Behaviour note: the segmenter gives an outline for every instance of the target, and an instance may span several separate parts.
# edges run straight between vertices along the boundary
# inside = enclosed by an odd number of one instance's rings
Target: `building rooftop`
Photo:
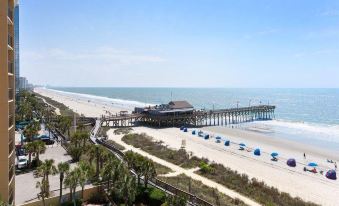
[[[192,109],[194,107],[191,104],[186,101],[171,101],[170,103],[169,101],[169,105],[168,103],[170,109],[188,109],[188,108]]]

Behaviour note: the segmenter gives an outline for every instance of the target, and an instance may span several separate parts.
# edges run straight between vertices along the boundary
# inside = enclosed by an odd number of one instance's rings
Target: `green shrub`
[[[211,173],[212,171],[212,167],[208,164],[207,163],[202,161],[199,166],[200,167],[200,171],[203,173]]]
[[[152,188],[152,189],[149,193],[149,202],[151,206],[161,205],[163,202],[164,204],[164,202],[166,198],[166,194],[162,191],[158,189],[154,188]]]

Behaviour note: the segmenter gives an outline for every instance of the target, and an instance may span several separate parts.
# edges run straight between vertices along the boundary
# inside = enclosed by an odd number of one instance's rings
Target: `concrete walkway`
[[[236,198],[239,199],[245,203],[245,204],[253,206],[259,206],[261,205],[251,199],[240,194],[223,186],[223,185],[217,183],[211,180],[201,176],[195,173],[195,169],[185,169],[152,155],[140,149],[127,144],[121,140],[123,136],[124,135],[116,135],[114,134],[114,130],[109,130],[107,134],[108,134],[109,138],[110,139],[125,147],[128,150],[132,150],[132,151],[140,154],[152,160],[157,163],[172,169],[174,174],[185,174],[185,175],[190,177],[195,180],[201,181],[204,184],[210,187],[218,189],[218,191],[234,199]]]

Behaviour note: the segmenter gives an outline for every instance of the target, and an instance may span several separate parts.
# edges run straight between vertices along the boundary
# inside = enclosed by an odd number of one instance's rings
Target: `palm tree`
[[[34,153],[34,147],[33,143],[34,144],[33,142],[31,142],[27,143],[25,146],[24,144],[25,151],[29,154],[29,158],[28,163],[29,167],[31,167],[32,159],[32,153]]]
[[[89,134],[86,132],[81,132],[80,136],[80,140],[81,139],[83,143],[83,147],[85,147],[86,143],[89,138]]]
[[[71,140],[71,142],[75,147],[79,147],[80,146],[81,136],[80,132],[75,132],[71,137],[70,142]]]
[[[113,154],[107,150],[102,146],[99,146],[100,150],[99,148],[99,158],[100,160],[99,169],[102,169],[104,165],[105,162],[112,157]]]
[[[51,130],[55,129],[54,128],[54,124],[51,122],[48,123],[47,122],[45,126],[49,133],[49,139],[51,136]]]
[[[107,189],[110,189],[110,183],[112,180],[114,184],[115,179],[112,178],[116,176],[115,174],[118,172],[116,170],[120,168],[118,168],[119,164],[119,161],[115,158],[112,156],[113,157],[109,158],[107,162],[104,166],[101,172],[101,176],[103,180],[103,181],[107,181]]]
[[[92,176],[93,172],[92,168],[87,162],[81,161],[78,165],[77,172],[78,176],[78,180],[80,187],[81,185],[81,189],[82,199],[84,196],[84,189],[85,185],[90,177]]]
[[[74,201],[74,205],[75,203],[75,194],[76,188],[78,184],[78,173],[75,168],[74,170],[70,171],[67,175],[64,182],[65,186],[69,188],[70,190],[70,200],[68,201]]]
[[[86,152],[87,156],[88,154],[89,160],[90,165],[92,165],[94,159],[99,159],[97,158],[98,156],[98,147],[100,146],[91,144],[89,145],[88,146]]]
[[[151,179],[155,177],[156,176],[156,172],[154,164],[154,162],[150,160],[146,160],[144,164],[142,165],[143,169],[141,170],[143,170],[144,180],[145,187],[147,188],[148,183],[149,179]]]
[[[70,167],[69,163],[65,162],[60,162],[58,165],[58,171],[60,175],[59,180],[60,178],[60,194],[59,201],[61,204],[62,195],[63,183],[65,175],[66,172],[66,175],[69,171]]]
[[[49,196],[49,191],[48,191],[45,189],[50,187],[49,186],[48,182],[44,179],[43,178],[41,182],[38,181],[36,184],[36,188],[40,188],[40,192],[38,194],[38,198],[42,198],[43,204],[43,206],[47,205],[45,203],[45,198]]]
[[[49,175],[55,175],[57,173],[57,169],[54,164],[54,160],[52,159],[47,159],[37,168],[38,174],[41,176],[43,176],[43,178],[46,182],[47,187],[48,186],[45,190],[46,191],[49,193],[49,179]]]
[[[135,178],[130,175],[126,174],[123,179],[121,187],[119,190],[124,200],[126,206],[129,205],[130,205],[134,202],[136,194],[136,183]]]
[[[45,143],[39,140],[37,141],[32,142],[34,152],[36,155],[36,161],[38,166],[40,165],[40,161],[39,157],[40,153],[42,153],[46,150],[46,146]]]
[[[36,135],[38,135],[38,132],[40,128],[38,127],[40,126],[35,125],[38,123],[33,122],[35,123],[29,123],[31,124],[27,125],[23,132],[23,134],[27,139],[27,141],[31,142]]]
[[[142,156],[131,151],[127,151],[125,155],[125,159],[127,162],[129,169],[132,169],[136,172],[138,183],[139,186],[140,184],[141,177],[144,173],[144,164],[146,164],[146,159]]]
[[[85,125],[81,123],[79,124],[78,124],[77,128],[79,131],[83,131],[85,129]]]

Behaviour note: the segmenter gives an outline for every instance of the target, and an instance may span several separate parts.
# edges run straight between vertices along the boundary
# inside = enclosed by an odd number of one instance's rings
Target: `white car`
[[[28,165],[28,161],[26,157],[27,156],[19,156],[18,158],[18,162],[17,163],[18,169],[22,169],[27,167]]]

